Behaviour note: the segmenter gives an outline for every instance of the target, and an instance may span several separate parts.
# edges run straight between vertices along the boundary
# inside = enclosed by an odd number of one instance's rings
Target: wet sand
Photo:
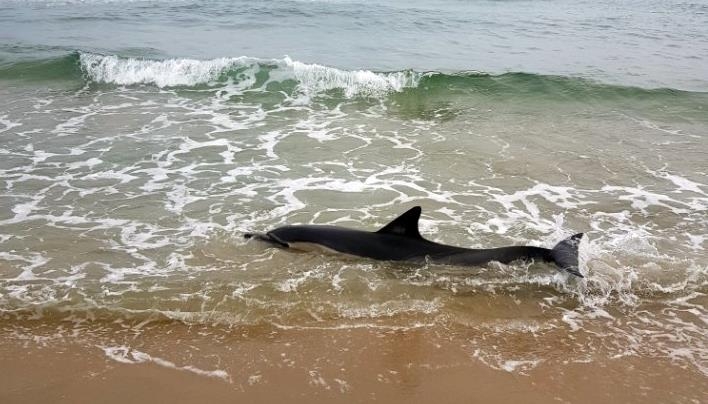
[[[206,328],[167,324],[113,333],[109,324],[94,328],[95,332],[67,333],[62,324],[40,323],[15,325],[4,322],[0,335],[0,402],[5,404],[24,403],[191,403],[195,402],[222,403],[244,402],[251,403],[373,402],[394,403],[551,403],[700,403],[708,394],[707,378],[697,370],[677,366],[669,361],[637,357],[602,358],[586,363],[560,363],[543,362],[526,370],[517,366],[511,371],[493,368],[476,357],[470,347],[460,343],[461,338],[442,335],[444,330],[430,327],[404,330],[380,330],[370,328],[286,330],[269,327],[236,328],[218,334],[206,332]]]

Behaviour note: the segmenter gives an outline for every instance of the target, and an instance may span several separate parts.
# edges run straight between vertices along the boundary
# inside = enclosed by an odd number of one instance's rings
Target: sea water
[[[234,327],[265,326],[281,329],[432,329],[473,333],[464,340],[471,359],[494,368],[523,374],[541,363],[587,362],[629,356],[667,360],[708,376],[708,240],[708,4],[701,1],[362,1],[36,1],[0,1],[0,309],[4,333],[33,334],[23,321],[59,322],[60,336],[100,331],[98,324],[122,324],[101,347],[109,358],[125,362],[156,361],[149,353],[130,350],[112,339],[121,332],[132,335],[152,323],[197,325],[214,336]],[[283,224],[332,224],[374,231],[414,205],[422,205],[421,234],[434,241],[475,248],[520,244],[550,247],[572,233],[586,232],[581,248],[581,280],[541,263],[492,264],[479,268],[418,266],[286,251],[242,239],[244,232],[265,231]],[[180,369],[177,359],[158,359]]]

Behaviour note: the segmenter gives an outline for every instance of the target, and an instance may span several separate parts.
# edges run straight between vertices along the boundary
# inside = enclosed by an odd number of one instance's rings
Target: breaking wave
[[[256,75],[260,72],[267,73],[268,79],[259,85],[264,86],[271,82],[294,80],[302,92],[309,94],[338,89],[342,90],[347,97],[362,95],[378,95],[418,86],[422,74],[408,71],[404,72],[378,73],[366,70],[347,71],[316,64],[309,64],[293,60],[288,57],[281,59],[266,60],[246,57],[222,58],[207,60],[183,59],[149,60],[119,57],[112,55],[107,56],[88,53],[79,53],[79,64],[87,79],[94,82],[122,85],[150,84],[162,87],[211,85],[230,80],[247,83],[250,87],[257,83]]]
[[[310,96],[322,95],[333,91],[347,98],[364,97],[384,97],[388,95],[409,91],[440,93],[451,95],[473,93],[478,95],[516,97],[547,97],[571,100],[612,100],[629,98],[662,97],[674,99],[678,97],[698,97],[704,101],[708,93],[683,91],[665,88],[651,89],[603,84],[585,78],[543,75],[524,72],[513,72],[495,75],[472,70],[457,72],[421,72],[410,70],[379,72],[364,69],[348,70],[294,60],[289,57],[277,59],[264,59],[245,56],[216,58],[207,60],[184,58],[154,59],[126,57],[79,51],[57,58],[0,64],[0,79],[45,80],[75,80],[82,84],[125,86],[155,86],[159,88],[189,88],[212,87],[236,84],[238,88],[260,91],[282,91]]]

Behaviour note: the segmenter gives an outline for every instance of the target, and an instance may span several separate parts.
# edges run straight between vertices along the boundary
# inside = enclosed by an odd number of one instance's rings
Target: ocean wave
[[[378,73],[366,70],[349,71],[321,65],[304,63],[290,58],[266,60],[246,57],[222,58],[207,60],[181,59],[151,60],[119,57],[114,55],[103,55],[80,52],[79,57],[79,64],[87,79],[93,82],[123,85],[152,84],[161,88],[183,86],[214,85],[228,81],[247,82],[247,87],[255,84],[255,73],[262,71],[268,72],[268,83],[294,80],[302,93],[309,95],[317,94],[325,91],[341,89],[347,97],[363,95],[380,95],[418,86],[422,74],[406,71],[402,72]]]
[[[580,77],[541,75],[528,72],[513,72],[493,74],[472,70],[453,72],[423,72],[406,69],[397,71],[381,72],[363,69],[346,70],[314,63],[307,63],[286,57],[278,59],[264,59],[245,56],[216,58],[207,60],[184,58],[157,59],[137,58],[78,51],[57,58],[23,61],[0,64],[0,79],[18,80],[78,80],[80,85],[91,84],[122,86],[154,86],[160,89],[179,88],[222,88],[229,85],[229,90],[249,90],[265,92],[283,92],[295,98],[302,95],[310,97],[326,94],[348,98],[363,97],[379,98],[406,92],[447,98],[454,95],[495,96],[519,98],[547,98],[584,102],[590,99],[601,101],[618,101],[650,97],[676,100],[683,97],[698,97],[702,103],[708,93],[682,91],[666,88],[652,89],[605,84]]]

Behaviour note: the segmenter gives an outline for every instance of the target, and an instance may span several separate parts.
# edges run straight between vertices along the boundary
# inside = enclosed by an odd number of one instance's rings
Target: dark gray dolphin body
[[[284,248],[297,248],[305,245],[318,246],[324,249],[346,254],[380,260],[440,264],[462,266],[478,266],[494,261],[506,264],[518,260],[540,260],[554,263],[562,270],[583,278],[578,269],[578,245],[584,233],[576,234],[560,242],[552,249],[529,246],[516,246],[486,249],[471,249],[440,244],[425,239],[419,234],[418,223],[422,208],[415,206],[376,232],[357,230],[335,226],[317,225],[296,225],[279,227],[264,234],[254,233],[246,233],[245,238],[253,238],[268,242]]]

